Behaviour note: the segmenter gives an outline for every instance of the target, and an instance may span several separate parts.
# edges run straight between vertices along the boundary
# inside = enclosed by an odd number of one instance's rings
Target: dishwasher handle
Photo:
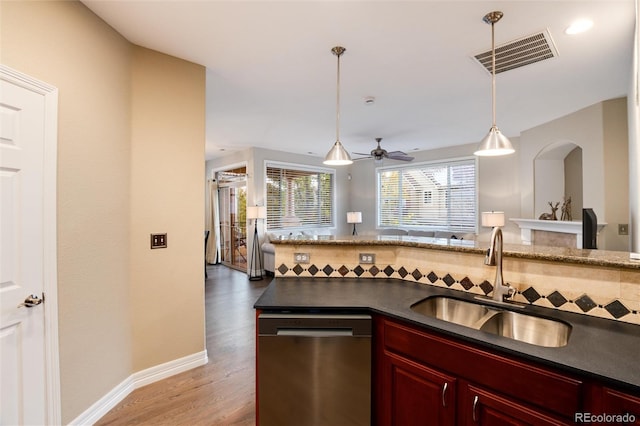
[[[338,337],[340,336],[353,337],[370,337],[372,334],[372,325],[371,316],[367,315],[320,315],[316,314],[312,315],[296,314],[260,314],[258,320],[258,336],[265,336]]]
[[[311,337],[353,337],[353,329],[317,329],[309,328],[305,329],[297,328],[295,329],[278,329],[276,335],[277,336]]]

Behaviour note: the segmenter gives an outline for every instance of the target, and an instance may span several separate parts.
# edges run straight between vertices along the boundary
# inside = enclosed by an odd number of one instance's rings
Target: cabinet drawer
[[[385,319],[383,323],[383,344],[386,349],[476,383],[507,395],[512,395],[530,404],[561,415],[570,419],[583,408],[582,393],[583,383],[579,380],[537,365],[502,355],[497,355],[466,343],[414,328],[392,320]]]

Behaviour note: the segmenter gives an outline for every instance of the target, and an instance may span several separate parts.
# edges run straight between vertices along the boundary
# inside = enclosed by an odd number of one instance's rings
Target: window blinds
[[[422,228],[460,232],[475,232],[477,221],[476,172],[476,163],[474,159],[418,165],[408,167],[378,170],[378,227],[389,227]]]
[[[301,170],[279,167],[272,165],[267,165],[266,179],[267,193],[267,228],[273,230],[294,227],[298,228],[311,227],[333,227],[333,174],[325,171]]]

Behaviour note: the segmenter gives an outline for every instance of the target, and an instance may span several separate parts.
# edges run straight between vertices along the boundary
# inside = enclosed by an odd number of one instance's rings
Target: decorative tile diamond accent
[[[614,301],[604,306],[604,307],[614,318],[618,319],[630,313],[630,312],[619,300],[614,300]]]
[[[443,279],[443,280],[447,286],[451,287],[456,281],[450,274],[447,274]]]
[[[468,291],[469,290],[474,287],[474,283],[467,277],[464,277],[460,282],[464,289]]]
[[[487,295],[493,290],[493,286],[488,281],[484,280],[479,286],[486,296]]]
[[[289,269],[287,268],[285,264],[281,264],[278,268],[278,272],[282,275],[286,274],[286,273]]]
[[[575,300],[575,304],[585,313],[596,307],[597,305],[588,295],[584,294],[577,299]]]
[[[567,299],[560,293],[558,291],[554,291],[554,292],[548,295],[547,298],[553,306],[558,307],[562,306],[563,304],[567,303]]]
[[[313,276],[315,276],[319,271],[318,267],[316,265],[312,265],[307,269],[309,273]]]
[[[427,277],[431,283],[435,283],[438,279],[438,277],[432,270],[427,276]]]
[[[382,271],[389,277],[394,273],[394,269],[389,265]]]
[[[295,275],[300,275],[303,271],[304,273],[304,269],[300,264],[296,264],[296,265],[292,270],[297,274]]]
[[[521,293],[525,298],[528,302],[532,304],[541,298],[541,296],[533,287],[529,287]]]
[[[345,267],[347,266],[342,265],[338,270],[339,273],[343,276],[344,276],[349,273],[349,268]]]
[[[371,275],[374,276],[375,276],[380,273],[380,271],[375,265],[370,268],[369,269],[369,273],[373,274]]]
[[[358,265],[354,268],[353,272],[359,277],[366,271],[359,265]]]
[[[412,273],[413,278],[417,281],[423,276],[419,270],[417,269],[415,269]]]
[[[330,276],[331,274],[334,270],[330,265],[326,265],[323,269],[323,273],[324,271],[325,275]]]
[[[398,272],[402,278],[404,278],[409,274],[407,270],[403,267],[401,267],[398,271]]]

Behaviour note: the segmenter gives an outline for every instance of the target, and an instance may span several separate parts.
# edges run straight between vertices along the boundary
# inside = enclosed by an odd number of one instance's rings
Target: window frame
[[[336,181],[336,170],[332,168],[321,167],[302,164],[297,163],[283,162],[271,160],[265,160],[264,165],[264,194],[265,206],[267,210],[267,218],[265,218],[265,228],[269,231],[281,231],[286,230],[295,231],[299,231],[311,229],[334,229],[336,225],[336,202],[337,198]],[[268,226],[269,221],[268,218],[269,213],[268,204],[268,176],[267,174],[268,168],[276,168],[294,171],[322,174],[322,173],[331,175],[331,205],[330,224],[323,224],[301,225],[286,227],[281,227],[273,228]]]
[[[478,233],[479,225],[478,219],[479,215],[479,162],[477,157],[473,156],[467,156],[463,157],[459,157],[419,162],[409,164],[376,167],[374,171],[376,184],[375,206],[376,220],[376,229],[393,229],[416,230],[443,231],[461,233]],[[475,216],[473,222],[473,229],[466,229],[452,228],[450,221],[446,226],[412,225],[400,224],[395,226],[381,224],[380,194],[382,173],[386,171],[394,171],[398,170],[402,171],[412,169],[418,169],[422,167],[443,166],[449,167],[461,163],[472,163],[474,167],[474,202]],[[402,180],[400,179],[400,185]]]

